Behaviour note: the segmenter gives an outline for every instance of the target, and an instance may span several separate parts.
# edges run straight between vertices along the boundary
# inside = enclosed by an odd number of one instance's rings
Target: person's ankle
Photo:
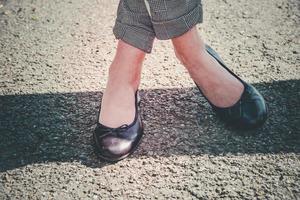
[[[108,84],[104,92],[102,99],[102,106],[99,119],[99,122],[109,127],[117,127],[123,124],[128,124],[132,122],[134,115],[134,107],[132,103],[134,102],[134,96],[137,86],[130,84],[126,84],[115,83],[111,84]]]
[[[122,92],[129,93],[135,93],[136,89],[137,91],[139,87],[139,84],[135,83],[127,82],[120,82],[119,81],[112,83],[113,82],[109,82],[106,87],[105,92],[108,91],[115,93],[115,92],[120,93],[124,93]]]
[[[109,68],[109,80],[112,80],[121,84],[128,84],[134,86],[132,87],[137,87],[140,81],[141,77],[141,67],[142,63],[136,64],[128,64],[124,63],[119,65],[116,65],[114,62]]]

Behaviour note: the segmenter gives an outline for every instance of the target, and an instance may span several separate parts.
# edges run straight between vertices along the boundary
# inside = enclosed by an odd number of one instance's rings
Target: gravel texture
[[[98,0],[81,1],[77,0],[5,0],[0,0],[0,199],[184,199],[300,199],[300,64],[300,19],[300,3],[296,0],[204,0],[204,23],[198,27],[203,38],[221,54],[228,66],[241,77],[258,88],[265,97],[271,114],[265,125],[257,130],[244,132],[230,129],[218,120],[191,80],[187,72],[175,58],[170,41],[156,41],[152,54],[147,55],[144,65],[141,86],[141,112],[145,127],[145,135],[139,148],[131,157],[115,164],[111,164],[100,161],[94,153],[92,145],[92,136],[101,97],[107,79],[108,67],[112,60],[115,51],[116,41],[112,33],[118,1]]]

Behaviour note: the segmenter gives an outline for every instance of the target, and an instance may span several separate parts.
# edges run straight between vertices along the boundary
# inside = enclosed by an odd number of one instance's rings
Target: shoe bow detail
[[[127,130],[129,126],[128,124],[124,124],[116,128],[112,128],[101,125],[103,124],[98,123],[97,125],[97,129],[96,127],[95,132],[97,132],[97,136],[100,137],[104,137],[109,135],[112,136],[118,137],[122,137],[122,132],[126,131]]]

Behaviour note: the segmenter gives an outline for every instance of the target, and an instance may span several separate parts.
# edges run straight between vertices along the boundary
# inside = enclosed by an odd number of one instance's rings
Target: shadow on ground
[[[142,100],[141,104],[142,116],[145,126],[145,136],[138,150],[132,157],[149,156],[194,155],[209,154],[214,155],[235,154],[273,153],[300,152],[298,123],[299,119],[300,80],[291,80],[271,83],[254,84],[266,98],[270,111],[269,119],[263,127],[257,130],[245,132],[231,130],[218,121],[208,105],[196,88],[185,88],[141,90]],[[95,126],[96,118],[102,93],[98,92],[84,92],[80,93],[44,94],[0,96],[0,172],[20,167],[28,164],[55,161],[67,162],[78,161],[92,167],[100,167],[106,164],[98,160],[93,151],[91,136]]]

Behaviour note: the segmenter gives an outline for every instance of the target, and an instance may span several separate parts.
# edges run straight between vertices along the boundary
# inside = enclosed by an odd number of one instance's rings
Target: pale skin
[[[207,53],[204,47],[204,43],[195,27],[194,27],[181,36],[172,39],[173,44],[176,57],[178,58],[189,73],[190,77],[196,82],[210,102],[219,107],[229,107],[236,103],[241,97],[244,87],[242,83],[228,72],[215,60]],[[109,75],[106,88],[103,94],[100,113],[99,122],[109,127],[115,128],[125,124],[129,124],[133,122],[135,114],[135,99],[134,95],[139,86],[141,77],[142,66],[146,53],[139,49],[119,40],[115,57],[109,69]]]

